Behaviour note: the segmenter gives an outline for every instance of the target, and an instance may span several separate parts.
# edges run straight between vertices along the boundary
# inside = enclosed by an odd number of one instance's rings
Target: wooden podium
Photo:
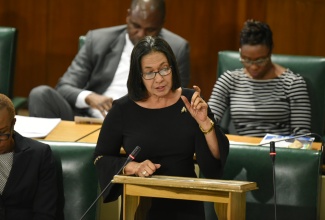
[[[124,184],[123,205],[124,211],[123,215],[125,220],[133,220],[141,197],[147,197],[166,198],[214,202],[218,215],[219,220],[223,219],[234,220],[244,220],[246,213],[246,192],[257,189],[256,182],[234,181],[220,180],[197,178],[176,177],[170,176],[153,176],[149,178],[131,176],[117,175],[113,178],[113,183],[117,183]]]

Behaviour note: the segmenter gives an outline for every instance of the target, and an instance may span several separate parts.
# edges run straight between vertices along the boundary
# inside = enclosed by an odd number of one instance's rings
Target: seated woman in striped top
[[[240,59],[243,65],[243,68],[225,72],[217,81],[214,87],[208,103],[217,120],[219,121],[229,106],[231,118],[235,128],[236,132],[240,135],[262,137],[268,133],[286,135],[292,135],[310,132],[310,127],[311,113],[309,97],[305,81],[302,76],[294,73],[288,69],[272,62],[271,57],[273,46],[272,31],[268,25],[258,21],[248,20],[244,25],[240,35]]]

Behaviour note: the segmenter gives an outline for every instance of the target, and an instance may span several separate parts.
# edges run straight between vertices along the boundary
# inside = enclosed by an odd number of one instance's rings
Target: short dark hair
[[[8,111],[9,115],[9,121],[12,121],[15,116],[15,109],[13,104],[11,100],[12,99],[10,99],[5,95],[0,93],[0,110],[2,109],[6,109]]]
[[[269,48],[271,53],[273,46],[273,41],[272,32],[268,24],[250,19],[245,22],[240,34],[240,46],[247,45],[257,45],[261,44],[265,45]]]
[[[181,86],[178,65],[174,54],[171,48],[167,42],[163,39],[159,37],[147,36],[141,40],[137,43],[133,49],[131,56],[130,69],[127,84],[128,94],[131,99],[135,101],[146,100],[148,97],[148,92],[143,82],[142,73],[141,61],[143,56],[151,53],[152,52],[161,52],[166,56],[168,63],[171,67],[172,73],[172,91],[174,91]]]

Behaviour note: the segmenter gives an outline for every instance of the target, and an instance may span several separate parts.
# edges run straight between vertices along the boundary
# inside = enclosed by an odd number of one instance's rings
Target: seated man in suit
[[[179,36],[163,28],[165,17],[165,4],[164,0],[132,0],[132,2],[126,18],[126,25],[112,27],[94,30],[87,33],[85,45],[81,48],[68,69],[64,75],[60,78],[55,90],[47,86],[40,86],[33,89],[29,96],[29,110],[30,116],[38,117],[59,118],[66,120],[74,120],[74,115],[103,118],[111,108],[113,100],[121,97],[127,94],[126,82],[128,77],[131,52],[135,44],[146,35],[155,36],[159,36],[166,40],[170,45],[174,52],[179,65],[182,86],[187,87],[190,77],[189,46],[188,42]]]
[[[15,219],[33,220],[37,219],[48,220],[52,220],[56,219],[57,202],[58,194],[55,161],[49,146],[32,139],[26,138],[14,131],[14,126],[16,121],[15,116],[15,109],[13,104],[7,96],[0,94],[0,219],[6,219],[10,220]]]

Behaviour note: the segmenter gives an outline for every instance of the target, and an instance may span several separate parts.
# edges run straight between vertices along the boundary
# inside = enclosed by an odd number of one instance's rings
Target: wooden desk
[[[99,130],[95,131],[94,132],[79,140],[78,141],[78,142],[93,143],[97,143],[98,137],[100,132],[100,128]]]
[[[262,140],[262,138],[256,137],[243,136],[235,135],[231,135],[227,134],[226,136],[228,137],[229,141],[240,142],[252,144],[259,144]],[[315,150],[321,150],[321,143],[317,142],[313,142],[312,145],[312,149]],[[266,146],[268,145],[263,145]]]
[[[257,137],[241,136],[237,135],[233,135],[227,134],[226,136],[228,137],[229,141],[240,142],[244,143],[257,145],[258,144],[261,142],[262,138]],[[100,130],[98,130],[87,136],[79,140],[78,142],[95,143],[96,143],[100,132]],[[321,148],[321,143],[317,142],[314,142],[312,145],[314,150],[320,150]]]
[[[66,141],[77,142],[96,143],[100,132],[101,124],[77,124],[72,121],[61,121],[58,125],[44,140],[55,141]],[[250,144],[259,144],[263,138],[244,136],[233,135],[227,134],[227,136],[230,141],[239,142]],[[315,142],[312,145],[314,150],[321,150],[321,143]]]
[[[75,122],[71,121],[61,121],[50,133],[50,134],[46,136],[43,140],[50,141],[61,141],[76,142],[85,137],[93,132],[95,132],[98,130],[100,130],[101,126],[100,124],[76,124]],[[97,139],[92,142],[92,143],[96,143]]]
[[[123,215],[125,220],[133,220],[139,203],[139,198],[143,196],[148,197],[178,199],[204,201],[225,204],[227,212],[222,214],[226,214],[228,220],[244,220],[246,216],[246,192],[257,189],[256,182],[235,181],[217,180],[198,178],[172,177],[173,176],[153,176],[150,178],[116,175],[113,180],[114,183],[120,183],[124,184],[123,203],[124,211]]]
[[[232,135],[228,134],[226,135],[230,141],[239,142],[250,144],[254,144],[256,145],[260,143],[262,139],[263,138],[256,137],[242,136],[236,135]],[[78,142],[95,143],[96,143],[100,132],[100,130],[98,130],[87,136],[79,140]],[[321,148],[321,143],[317,142],[314,142],[312,145],[312,149],[316,150],[320,150]]]
[[[45,138],[42,140],[53,141],[62,141],[79,142],[92,143],[96,143],[100,132],[101,124],[77,124],[72,121],[61,121],[55,129]],[[245,136],[231,135],[228,134],[227,136],[230,141],[239,142],[250,144],[259,144],[262,138]],[[314,150],[321,150],[321,143],[315,142],[312,145]],[[325,165],[322,165],[322,170],[325,174]],[[123,150],[122,148],[122,152],[124,152]]]

